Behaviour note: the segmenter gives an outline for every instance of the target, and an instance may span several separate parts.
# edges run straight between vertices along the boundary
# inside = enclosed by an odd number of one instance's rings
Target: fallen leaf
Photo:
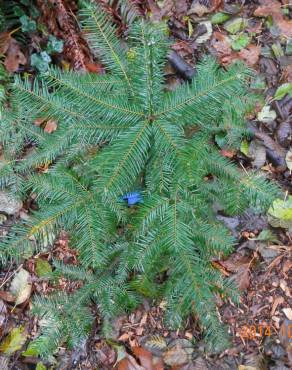
[[[11,38],[10,38],[8,47],[5,54],[6,55],[4,63],[4,65],[8,72],[15,72],[19,69],[19,65],[23,65],[26,64],[27,60],[25,56],[20,49],[20,47],[18,43],[15,39]]]
[[[292,20],[287,20],[284,19],[276,21],[276,24],[280,31],[282,36],[283,36],[287,38],[292,38]]]
[[[240,59],[244,60],[245,63],[250,66],[253,66],[258,62],[261,50],[261,47],[256,45],[251,44],[246,48],[241,50],[238,54],[240,58]]]
[[[246,290],[249,287],[250,283],[250,276],[249,265],[242,265],[238,270],[235,276],[235,281],[237,282],[238,288],[238,289],[242,291]]]
[[[35,264],[35,271],[37,276],[40,277],[46,276],[48,273],[52,272],[52,268],[48,261],[41,258],[37,258]]]
[[[15,297],[10,293],[6,291],[0,291],[0,299],[2,299],[7,302],[15,302]]]
[[[85,63],[86,68],[88,72],[93,73],[99,74],[103,74],[105,73],[105,69],[103,68],[101,64],[97,63]]]
[[[272,121],[276,119],[277,115],[275,111],[271,109],[272,108],[268,105],[267,105],[263,107],[261,111],[257,114],[257,118],[259,121],[267,123]]]
[[[270,224],[275,227],[282,227],[287,228],[291,227],[292,223],[292,196],[287,196],[289,197],[285,200],[279,199],[275,199],[270,207],[268,211],[268,219]]]
[[[34,121],[34,125],[39,127],[40,126],[47,120],[44,118],[38,118]]]
[[[138,358],[141,365],[146,369],[152,369],[153,367],[153,357],[152,353],[141,347],[133,347],[132,350],[133,354]]]
[[[247,27],[248,23],[246,19],[241,17],[237,17],[226,22],[223,27],[228,32],[232,34],[234,34],[240,31],[241,31]]]
[[[202,44],[209,40],[211,38],[212,34],[212,23],[209,21],[203,21],[205,22],[200,22],[199,25],[204,25],[206,28],[207,32],[198,37],[197,36],[196,43],[198,44]]]
[[[213,34],[211,42],[211,46],[214,48],[217,53],[217,55],[219,58],[223,58],[229,56],[232,52],[231,46],[231,42],[229,38],[223,34],[217,31],[216,30]]]
[[[235,156],[236,152],[233,150],[227,150],[223,149],[221,150],[220,151],[221,155],[227,158],[233,158]]]
[[[2,352],[6,355],[10,356],[11,355],[22,348],[22,347],[26,341],[28,335],[24,326],[20,326],[11,330],[11,331],[8,335],[3,341],[0,346],[0,352]]]
[[[0,35],[0,54],[2,55],[6,53],[8,49],[11,38],[11,33],[9,32],[1,32]]]
[[[191,358],[192,352],[193,354],[194,349],[190,341],[189,341],[185,339],[178,339],[173,342],[171,346],[168,350],[164,352],[163,357],[163,359],[166,365],[173,366],[179,366],[184,364],[188,362]]]
[[[292,96],[292,83],[288,83],[290,82],[282,84],[278,87],[274,96],[275,101],[276,100],[280,100],[281,99],[287,94],[291,96]],[[292,24],[291,27],[292,29]]]
[[[249,142],[247,140],[243,140],[241,143],[240,147],[240,151],[246,156],[248,156],[249,150]]]
[[[191,6],[187,14],[189,15],[194,14],[199,15],[197,16],[201,17],[205,14],[207,14],[211,11],[210,10],[206,5],[202,4],[195,0]]]
[[[290,149],[289,152],[288,150],[285,158],[287,166],[290,171],[292,171],[292,152]]]
[[[32,286],[29,272],[22,268],[16,273],[16,274],[12,282],[10,287],[10,291],[15,298],[15,305],[17,305],[21,304],[27,300],[30,297],[32,289]]]
[[[252,163],[253,167],[258,168],[260,168],[265,164],[266,160],[266,149],[262,143],[257,140],[252,140],[249,146],[248,155],[252,160]]]
[[[214,24],[221,24],[228,20],[230,17],[230,15],[226,13],[220,12],[216,13],[211,17],[211,23]]]
[[[276,17],[276,18],[281,16],[282,6],[280,2],[276,0],[260,0],[260,6],[256,7],[255,12],[254,10],[254,15],[258,17],[266,17],[271,16]]]
[[[47,367],[41,362],[39,362],[36,367],[36,370],[47,370]]]
[[[288,308],[285,308],[282,310],[287,318],[291,321],[292,321],[292,310],[289,306]]]
[[[284,303],[284,298],[280,296],[279,296],[277,297],[276,297],[273,303],[270,315],[272,316],[270,317],[274,316],[275,312],[277,308],[280,304]]]
[[[57,130],[57,122],[55,120],[51,119],[50,120],[49,119],[45,125],[44,130],[44,131],[48,133],[51,133]]]

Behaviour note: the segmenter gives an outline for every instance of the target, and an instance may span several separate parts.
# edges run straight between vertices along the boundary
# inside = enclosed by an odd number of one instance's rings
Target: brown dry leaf
[[[238,59],[238,54],[232,50],[231,45],[231,43],[228,37],[222,33],[217,31],[216,30],[213,34],[211,41],[211,45],[215,52],[216,57],[218,58],[220,63],[224,66],[226,66],[233,62],[236,59]]]
[[[194,350],[192,345],[191,342],[185,339],[176,339],[172,344],[170,348],[166,351],[165,351],[163,355],[163,359],[166,365],[173,366],[180,366],[185,364],[190,361],[191,357],[192,354]]]
[[[1,299],[7,302],[15,302],[15,297],[10,293],[6,291],[0,291],[0,299]]]
[[[127,357],[118,362],[117,370],[146,370],[141,366],[140,366],[134,358],[133,356],[127,355]]]
[[[283,19],[279,20],[276,20],[277,27],[278,27],[282,35],[283,36],[287,38],[292,38],[292,20],[288,20]]]
[[[220,149],[220,154],[226,158],[233,158],[235,156],[236,152],[235,150],[230,150],[222,149],[221,151]]]
[[[105,69],[103,68],[101,64],[97,63],[85,63],[86,69],[88,72],[93,73],[99,74],[103,74],[105,73]]]
[[[260,6],[256,8],[255,13],[254,11],[254,16],[262,17],[266,17],[271,16],[278,18],[277,17],[281,16],[281,13],[282,7],[280,2],[276,0],[260,0]]]
[[[132,350],[133,354],[139,359],[141,365],[146,369],[152,369],[153,367],[153,357],[152,353],[141,347],[133,347]]]
[[[280,296],[279,296],[277,297],[276,297],[273,303],[271,311],[271,316],[274,316],[276,310],[278,306],[279,305],[283,303],[284,303],[284,298]]]
[[[185,16],[185,15],[187,12],[188,8],[188,4],[187,0],[179,0],[174,2],[175,7],[175,11],[176,15],[181,16]]]
[[[38,118],[34,121],[34,125],[39,127],[40,126],[47,120],[44,118]]]
[[[286,82],[292,82],[292,64],[290,65],[289,65],[283,68],[283,80]]]
[[[286,274],[290,271],[291,268],[292,270],[292,261],[288,260],[286,260],[283,266],[283,273]]]
[[[0,54],[4,54],[6,53],[9,46],[10,40],[11,40],[11,36],[10,32],[4,32],[0,33]]]
[[[257,8],[254,13],[255,16],[264,17],[272,16],[275,23],[284,37],[291,38],[292,36],[292,20],[285,20],[282,11],[282,5],[279,1],[275,0],[261,0],[260,2],[262,5],[258,7]]]
[[[147,3],[151,13],[151,19],[154,21],[161,21],[163,17],[168,16],[170,15],[174,6],[174,0],[165,0],[160,8],[156,1],[152,0],[148,0]]]
[[[247,289],[249,287],[250,283],[250,277],[249,264],[247,264],[242,266],[238,269],[238,270],[235,276],[235,279],[238,285],[239,290],[243,291]]]
[[[5,67],[6,68],[8,72],[16,72],[18,69],[20,64],[22,65],[26,64],[27,60],[25,56],[21,51],[18,43],[15,39],[11,38],[9,40],[9,44],[6,51],[6,55],[4,63]]]
[[[237,283],[240,290],[244,290],[247,289],[250,284],[250,261],[251,261],[250,257],[244,256],[242,256],[236,253],[232,254],[227,260],[223,261],[220,261],[220,264],[224,266],[227,270],[232,272],[235,273],[234,278],[234,279]]]
[[[251,44],[246,48],[241,50],[238,54],[238,57],[239,55],[240,59],[243,59],[248,66],[253,66],[258,62],[261,50],[261,47],[256,45]]]
[[[48,120],[44,128],[44,131],[48,133],[51,133],[57,130],[57,122],[55,120],[49,119],[51,120]]]
[[[136,359],[132,356],[126,353],[126,357],[119,361],[117,368],[119,370],[162,370],[164,369],[163,364],[161,359],[157,359],[153,357],[152,353],[145,349],[141,347],[135,346],[137,347],[132,347],[132,351]],[[139,363],[135,360],[138,359]]]
[[[195,1],[191,7],[187,14],[189,15],[194,14],[195,14],[200,17],[201,17],[205,14],[208,14],[210,11],[210,9],[206,6],[205,5],[200,3],[197,1]]]

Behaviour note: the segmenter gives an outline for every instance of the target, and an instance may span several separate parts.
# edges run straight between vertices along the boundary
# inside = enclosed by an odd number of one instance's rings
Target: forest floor
[[[55,358],[56,364],[41,363],[34,356],[22,356],[29,341],[38,334],[38,322],[29,315],[31,300],[35,293],[47,294],[56,289],[70,291],[76,287],[62,278],[55,285],[40,277],[40,271],[47,267],[53,257],[69,264],[78,264],[78,257],[75,250],[71,248],[67,235],[63,234],[56,240],[50,252],[29,258],[22,266],[13,265],[0,273],[0,351],[3,346],[3,339],[17,327],[24,325],[28,335],[16,338],[10,357],[0,354],[0,370],[57,369],[100,369],[149,370],[154,369],[209,370],[289,370],[292,365],[292,300],[291,281],[292,223],[247,211],[244,215],[232,218],[218,215],[236,237],[238,241],[233,254],[226,260],[213,260],[211,264],[226,276],[235,278],[241,290],[241,301],[238,306],[217,296],[218,320],[226,324],[230,337],[230,348],[223,352],[208,349],[196,317],[190,318],[184,329],[175,332],[167,329],[163,323],[164,302],[152,303],[146,300],[134,313],[117,318],[112,324],[112,341],[106,340],[101,330],[101,324],[97,311],[95,326],[89,339],[82,347],[72,350],[61,348]],[[243,141],[239,150],[230,149],[222,137],[217,137],[216,142],[222,155],[233,160],[246,171],[252,170],[263,171],[280,184],[288,199],[291,189],[292,153],[290,149],[292,134],[292,4],[287,0],[232,1],[216,0],[173,0],[149,1],[135,0],[138,11],[156,21],[167,21],[173,50],[166,71],[168,86],[174,88],[192,75],[197,62],[206,54],[214,55],[224,68],[237,59],[242,60],[256,72],[252,88],[260,95],[257,109],[247,118],[248,124],[253,129],[254,137],[250,142]],[[43,24],[51,35],[62,41],[63,51],[52,55],[51,62],[63,67],[89,71],[95,73],[104,73],[104,67],[92,56],[76,22],[76,2],[72,0],[49,1],[50,7],[45,1],[35,1],[38,11],[34,16],[38,24]],[[17,40],[5,49],[5,68],[12,73],[25,72],[31,73],[44,67],[45,60],[32,58],[32,54],[38,54],[42,43],[47,34],[30,28],[22,24],[26,45]],[[22,267],[29,271],[32,284],[23,303],[14,307],[9,290],[10,283]],[[5,210],[0,209],[0,233],[5,234],[8,226],[20,217],[25,219],[29,205],[25,204],[16,206],[10,217]],[[123,36],[126,29],[126,22],[131,20],[132,14],[120,14],[117,7],[104,5]]]

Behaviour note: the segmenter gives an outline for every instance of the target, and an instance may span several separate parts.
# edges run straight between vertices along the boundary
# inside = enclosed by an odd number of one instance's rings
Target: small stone
[[[0,211],[9,215],[13,215],[19,212],[23,205],[22,201],[15,198],[10,194],[9,193],[4,191],[0,191]]]

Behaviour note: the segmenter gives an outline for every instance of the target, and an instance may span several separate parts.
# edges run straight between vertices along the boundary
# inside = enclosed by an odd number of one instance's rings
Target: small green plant
[[[4,263],[10,259],[19,260],[33,250],[43,250],[62,229],[69,233],[71,246],[78,251],[80,266],[65,265],[55,260],[53,276],[61,276],[82,282],[81,287],[73,293],[36,298],[33,311],[41,317],[41,334],[31,345],[42,357],[52,353],[64,340],[74,347],[88,335],[93,319],[89,305],[96,304],[106,325],[112,317],[136,307],[144,296],[165,302],[166,309],[165,318],[167,325],[180,328],[189,314],[198,315],[210,346],[225,346],[227,342],[225,332],[217,317],[215,294],[237,297],[233,282],[225,278],[211,266],[211,257],[226,255],[231,251],[235,241],[226,228],[216,220],[213,207],[216,203],[228,214],[237,214],[252,205],[268,208],[278,189],[264,178],[252,173],[246,174],[219,153],[214,140],[216,134],[226,131],[229,143],[239,143],[244,131],[244,113],[249,105],[246,85],[250,74],[242,64],[235,64],[227,70],[220,69],[213,59],[205,59],[199,64],[194,79],[171,92],[165,86],[164,69],[168,47],[164,26],[140,21],[133,24],[128,37],[129,50],[121,46],[111,22],[97,7],[86,1],[80,15],[81,24],[91,46],[109,71],[105,76],[61,71],[53,67],[33,80],[16,77],[10,93],[11,110],[6,112],[0,126],[4,144],[6,161],[1,167],[1,183],[21,196],[33,194],[38,207],[25,222],[12,227],[8,236],[1,241],[0,255]],[[33,123],[37,121],[54,120],[58,129],[49,134]]]

